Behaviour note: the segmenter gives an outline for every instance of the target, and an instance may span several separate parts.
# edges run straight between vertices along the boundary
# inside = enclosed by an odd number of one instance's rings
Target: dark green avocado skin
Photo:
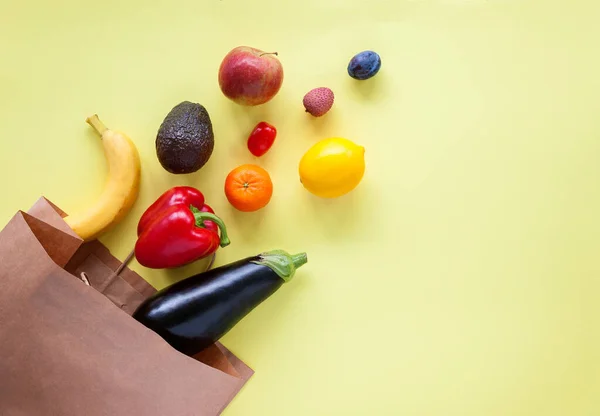
[[[211,120],[206,109],[201,104],[184,101],[173,108],[165,118],[158,131],[156,141],[156,148],[158,159],[164,169],[173,174],[185,174],[195,172],[205,165],[212,154],[214,146],[214,137]]]

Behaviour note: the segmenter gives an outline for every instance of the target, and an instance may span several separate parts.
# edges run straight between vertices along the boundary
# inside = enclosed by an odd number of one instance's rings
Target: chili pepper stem
[[[231,243],[228,237],[226,227],[223,221],[218,217],[214,214],[207,212],[203,212],[194,206],[190,206],[190,210],[193,212],[196,222],[196,226],[200,227],[204,227],[203,222],[206,221],[211,221],[217,224],[220,230],[221,237],[220,238],[220,246],[225,247]]]

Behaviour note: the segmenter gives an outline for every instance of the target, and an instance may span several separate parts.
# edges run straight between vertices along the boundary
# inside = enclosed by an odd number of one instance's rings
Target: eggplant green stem
[[[94,114],[94,115],[87,118],[86,121],[89,125],[93,127],[100,136],[108,129],[100,120],[97,114]]]
[[[293,277],[298,268],[307,263],[307,255],[305,252],[292,255],[283,250],[275,250],[263,253],[259,255],[257,259],[252,261],[252,263],[266,266],[270,268],[280,277],[286,282],[289,282]]]
[[[220,246],[225,247],[231,243],[228,237],[226,227],[223,221],[218,217],[216,215],[209,212],[203,212],[194,206],[190,206],[190,210],[193,212],[196,222],[196,226],[204,228],[204,221],[211,221],[217,224],[220,230],[221,237],[220,238]]]

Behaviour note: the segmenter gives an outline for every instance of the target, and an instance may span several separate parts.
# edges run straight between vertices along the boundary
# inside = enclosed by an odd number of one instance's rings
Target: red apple
[[[241,46],[234,49],[227,54],[221,64],[219,71],[219,85],[224,95],[240,105],[254,106],[265,103],[272,99],[278,93],[283,81],[283,69],[281,63],[276,57],[277,53],[268,53],[258,49],[245,46]]]

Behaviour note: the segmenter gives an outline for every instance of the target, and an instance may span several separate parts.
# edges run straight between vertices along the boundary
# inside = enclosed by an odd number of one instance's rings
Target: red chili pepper
[[[248,139],[248,148],[252,154],[258,157],[262,156],[270,149],[274,142],[277,134],[277,131],[275,127],[265,122],[260,122],[254,129],[250,135]]]
[[[146,210],[138,225],[139,236],[135,246],[135,256],[141,265],[151,268],[170,268],[179,267],[213,254],[219,246],[224,247],[228,245],[229,241],[224,223],[213,213],[210,207],[204,204],[204,199],[201,193],[193,188],[187,187],[177,187],[168,191]],[[197,203],[202,203],[202,211],[192,204],[186,204],[191,198]],[[216,230],[220,228],[221,238]]]

